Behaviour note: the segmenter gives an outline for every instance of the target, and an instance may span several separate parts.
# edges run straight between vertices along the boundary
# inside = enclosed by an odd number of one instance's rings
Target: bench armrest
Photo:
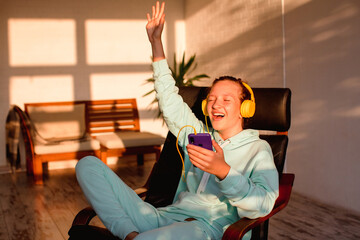
[[[32,169],[33,169],[31,165],[32,165],[34,157],[34,144],[31,133],[30,128],[30,121],[26,115],[26,113],[21,109],[17,106],[14,106],[14,109],[17,113],[20,118],[20,124],[21,132],[23,137],[26,153],[26,154],[27,174],[33,174]]]

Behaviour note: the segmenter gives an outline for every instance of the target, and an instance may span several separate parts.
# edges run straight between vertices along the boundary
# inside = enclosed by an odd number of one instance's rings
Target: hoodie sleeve
[[[216,180],[219,184],[220,189],[224,195],[229,201],[232,206],[236,207],[239,217],[247,217],[252,219],[264,216],[271,212],[279,193],[278,177],[278,173],[274,164],[271,149],[269,150],[262,150],[255,155],[252,160],[252,168],[249,177],[244,176],[234,168],[231,168],[226,178],[221,181],[217,178]]]
[[[189,107],[178,93],[179,89],[175,85],[175,81],[172,76],[172,74],[168,66],[166,59],[152,63],[153,65],[155,84],[156,97],[158,100],[160,109],[163,114],[164,119],[170,131],[176,136],[178,135],[180,129],[186,125],[190,125],[194,127],[198,133],[204,128],[202,122],[198,120]],[[186,139],[185,138],[189,133],[193,133],[194,131],[190,126],[181,131],[179,138],[179,142],[183,145]]]

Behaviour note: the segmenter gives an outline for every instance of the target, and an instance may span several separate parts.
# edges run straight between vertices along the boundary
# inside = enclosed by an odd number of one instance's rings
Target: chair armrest
[[[75,216],[75,217],[73,221],[72,226],[79,225],[88,225],[92,218],[96,216],[97,215],[93,208],[91,207],[87,207],[83,209]]]
[[[280,179],[279,190],[279,196],[276,201],[273,210],[269,214],[265,216],[260,218],[254,219],[243,218],[228,227],[223,236],[222,240],[233,239],[240,239],[250,230],[254,228],[267,220],[272,216],[284,208],[288,204],[290,197],[295,175],[288,173],[284,173]]]

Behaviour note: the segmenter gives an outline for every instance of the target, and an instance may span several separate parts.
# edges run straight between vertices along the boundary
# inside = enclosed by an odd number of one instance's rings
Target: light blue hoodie
[[[227,227],[231,224],[243,217],[254,218],[265,216],[271,211],[278,196],[278,174],[274,163],[271,149],[266,141],[259,139],[259,133],[255,130],[247,129],[228,139],[222,139],[216,130],[210,129],[211,136],[220,145],[225,141],[230,142],[223,147],[225,159],[231,168],[226,178],[221,181],[211,174],[203,192],[197,193],[197,189],[205,172],[191,165],[186,149],[188,142],[187,135],[194,132],[190,126],[182,130],[179,136],[179,143],[185,151],[185,166],[186,182],[180,180],[172,205],[159,209],[164,215],[181,221],[189,217],[195,218],[205,226],[213,239],[220,239]],[[204,127],[202,122],[195,117],[191,110],[178,93],[178,89],[165,59],[153,63],[156,95],[159,101],[159,105],[170,131],[176,136],[181,128],[186,125],[191,125],[199,132],[203,132]],[[247,234],[244,239],[249,239],[251,234]]]

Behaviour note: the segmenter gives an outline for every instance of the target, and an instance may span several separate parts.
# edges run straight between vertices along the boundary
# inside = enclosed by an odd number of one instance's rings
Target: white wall
[[[107,0],[102,1],[92,0],[70,0],[58,1],[36,0],[0,1],[0,59],[0,125],[0,166],[6,165],[5,152],[5,120],[10,105],[16,104],[21,107],[27,102],[67,101],[76,100],[124,98],[136,98],[138,103],[141,129],[166,135],[167,130],[160,120],[153,120],[157,112],[146,108],[155,96],[141,97],[154,86],[144,85],[145,79],[152,77],[151,60],[151,49],[146,34],[146,13],[151,11],[151,6],[156,2],[145,0],[119,1]],[[184,9],[184,2],[177,0],[169,0],[166,7],[169,14],[165,28],[164,40],[167,54],[171,55],[176,51],[182,51],[185,46]]]
[[[313,1],[304,0],[294,1],[271,0],[267,1],[227,0],[186,0],[185,6],[187,52],[197,53],[199,65],[197,72],[207,73],[213,78],[224,74],[234,75],[247,80],[254,87],[288,87],[293,91],[292,104],[292,125],[289,132],[290,139],[287,158],[287,170],[296,174],[294,190],[315,199],[352,210],[360,213],[360,193],[358,184],[360,183],[360,154],[357,148],[360,141],[360,66],[360,2],[348,0],[340,1],[333,0]]]
[[[340,206],[360,212],[360,174],[360,154],[359,150],[360,136],[360,40],[360,1],[342,1],[330,0],[332,1],[297,1],[298,5],[286,4],[285,24],[286,34],[286,62],[287,86],[293,90],[293,115],[292,128],[290,134],[291,143],[288,156],[288,170],[297,173],[295,189],[300,192],[325,202]]]

